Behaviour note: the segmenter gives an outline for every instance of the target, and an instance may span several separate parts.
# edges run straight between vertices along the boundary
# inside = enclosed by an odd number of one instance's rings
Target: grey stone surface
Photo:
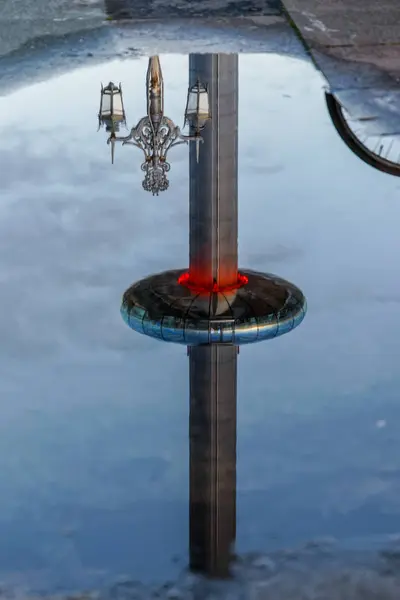
[[[373,0],[306,0],[284,0],[285,7],[306,43],[310,48],[312,52],[318,50],[341,60],[366,65],[372,65],[394,77],[398,77],[400,73],[399,61],[400,55],[399,47],[400,41],[400,4],[395,0],[387,0],[378,3]]]
[[[343,104],[355,118],[374,117],[367,125],[376,134],[398,134],[399,128],[400,105],[399,100],[400,62],[400,3],[396,0],[385,0],[379,3],[371,0],[285,0],[285,7],[309,50],[316,65],[324,75],[331,91],[337,94]]]
[[[0,16],[0,56],[17,49],[31,40],[45,36],[60,36],[79,31],[85,31],[99,26],[104,20],[104,5],[102,0],[51,0],[47,1],[17,0],[2,0]]]
[[[346,63],[353,63],[359,67],[360,62],[362,68],[367,67],[374,67],[378,70],[387,74],[397,81],[400,81],[400,45],[377,45],[373,46],[369,45],[341,46],[330,47],[328,51],[330,55]]]
[[[400,41],[400,6],[397,0],[386,0],[382,3],[375,0],[285,0],[284,5],[308,41],[313,44],[338,46],[350,44],[355,45],[366,44],[370,45],[381,44],[392,44]]]
[[[127,59],[137,56],[158,53],[200,53],[204,52],[277,53],[308,60],[301,44],[282,17],[272,16],[255,16],[243,18],[197,19],[173,19],[167,22],[154,20],[134,21],[127,23],[102,24],[91,30],[77,31],[60,36],[56,35],[43,36],[27,41],[20,47],[9,53],[10,45],[2,40],[0,34],[0,96],[32,83],[44,80],[82,66],[90,66],[114,59]]]
[[[147,18],[154,16],[170,19],[176,17],[205,17],[228,16],[241,16],[255,14],[280,14],[281,9],[280,0],[189,0],[174,0],[173,2],[166,0],[105,0],[105,9],[107,14],[111,17],[116,19]]]
[[[155,19],[162,22],[176,19],[203,18],[212,19],[262,15],[279,16],[280,0],[246,0],[242,2],[226,0],[198,0],[194,1],[178,0],[171,1],[165,0],[97,0],[2,0],[0,19],[0,55],[13,51],[30,41],[45,36],[60,36],[79,31],[83,32],[96,28],[111,21],[142,20]]]
[[[341,57],[335,56],[335,52],[329,52],[325,49],[321,50],[314,49],[312,52],[314,60],[328,81],[331,89],[333,92],[349,89],[356,89],[360,90],[373,88],[376,89],[393,89],[396,85],[395,79],[388,73],[379,68],[375,65],[370,63],[362,63],[361,66],[358,62]]]

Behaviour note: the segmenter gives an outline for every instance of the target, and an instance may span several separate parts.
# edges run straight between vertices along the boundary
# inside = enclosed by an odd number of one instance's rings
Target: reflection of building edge
[[[236,421],[237,347],[230,345],[208,345],[190,348],[190,558],[190,567],[195,571],[200,571],[213,576],[224,577],[228,575],[232,547],[235,540],[236,524]]]

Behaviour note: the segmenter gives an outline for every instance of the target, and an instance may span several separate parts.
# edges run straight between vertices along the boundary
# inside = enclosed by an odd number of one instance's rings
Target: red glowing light
[[[237,276],[237,280],[235,283],[222,286],[220,286],[215,282],[209,286],[205,286],[197,284],[190,279],[190,273],[185,271],[178,279],[178,283],[186,287],[192,291],[198,293],[225,293],[233,291],[239,289],[248,283],[248,277],[242,274],[238,273]]]

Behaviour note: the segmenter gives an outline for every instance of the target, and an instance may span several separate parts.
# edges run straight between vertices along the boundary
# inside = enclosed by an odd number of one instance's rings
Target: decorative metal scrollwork
[[[190,136],[186,136],[182,134],[179,127],[175,125],[171,119],[163,116],[158,124],[153,123],[148,115],[140,120],[136,127],[132,128],[129,135],[124,137],[117,137],[113,134],[108,138],[107,143],[122,142],[122,145],[132,145],[142,150],[144,154],[145,161],[140,168],[147,173],[142,183],[144,189],[150,192],[154,195],[158,195],[160,191],[164,191],[169,188],[169,183],[166,174],[170,169],[170,165],[166,160],[167,154],[170,148],[182,144],[186,144],[191,140],[196,138]]]
[[[124,145],[133,145],[143,151],[145,160],[141,167],[145,173],[145,177],[142,183],[143,188],[155,195],[169,187],[167,173],[170,169],[170,165],[167,161],[167,154],[171,147],[192,141],[196,141],[198,154],[199,143],[204,141],[198,132],[193,136],[182,134],[180,128],[169,118],[164,115],[164,85],[159,56],[152,56],[149,60],[146,82],[147,110],[147,116],[143,117],[131,130],[128,136],[122,137],[117,137],[114,129],[106,142],[111,145],[111,151],[112,163],[114,159],[115,143],[120,141]],[[121,106],[123,107],[121,89],[110,83],[109,87],[120,99]]]

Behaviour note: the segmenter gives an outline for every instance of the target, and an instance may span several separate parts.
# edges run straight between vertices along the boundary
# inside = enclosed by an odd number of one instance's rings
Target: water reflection
[[[238,55],[212,54],[190,56],[189,69],[191,87],[204,80],[208,90],[212,116],[203,133],[203,149],[200,156],[197,148],[190,147],[189,226],[189,270],[173,270],[150,276],[134,284],[125,292],[121,309],[122,315],[128,326],[140,333],[166,341],[194,345],[214,343],[246,344],[283,335],[300,324],[305,315],[306,305],[304,295],[294,285],[274,275],[260,273],[249,270],[238,272]],[[197,129],[193,138],[198,142],[199,134]],[[152,154],[149,161],[153,162]]]
[[[190,390],[190,416],[189,427],[190,449],[190,568],[194,571],[202,572],[214,577],[225,577],[229,575],[236,533],[236,443],[237,363],[238,347],[231,345],[203,345],[190,348],[189,355]]]
[[[327,92],[325,95],[327,108],[333,124],[340,137],[352,152],[365,163],[382,172],[399,177],[400,173],[400,134],[397,130],[382,128],[382,123],[376,127],[379,118],[376,110],[364,116],[352,117],[351,106],[349,111],[334,94]],[[370,132],[371,124],[375,127]]]
[[[99,120],[110,134],[107,142],[111,147],[111,159],[114,163],[115,143],[130,144],[140,148],[144,153],[145,161],[141,167],[146,174],[142,184],[144,189],[156,195],[169,188],[167,173],[170,169],[170,163],[166,161],[168,150],[174,146],[192,141],[196,142],[198,161],[199,145],[203,140],[201,133],[210,117],[210,113],[207,88],[198,80],[193,83],[188,92],[185,114],[185,125],[189,122],[191,135],[184,135],[171,119],[164,115],[164,83],[159,56],[154,56],[149,59],[146,81],[147,117],[143,117],[131,130],[129,135],[120,137],[116,135],[121,123],[126,124],[122,98],[122,90],[111,82],[107,88],[102,89],[102,99],[99,116]],[[390,106],[390,93],[382,94],[368,88],[360,91],[356,98],[350,93],[331,91],[325,92],[326,106],[333,125],[340,137],[352,152],[367,164],[383,172],[396,176],[400,176],[400,134],[398,127],[399,116]],[[104,99],[109,97],[112,89],[116,103],[120,104],[121,110],[110,111],[108,105],[103,106]],[[339,62],[336,66],[340,77],[345,71]],[[328,73],[327,80],[330,85]]]
[[[141,190],[140,153],[119,151],[116,167],[110,168],[104,138],[93,133],[99,81],[124,81],[136,116],[145,113],[144,81],[148,57],[75,72],[20,92],[3,104],[1,241],[3,261],[2,373],[1,570],[19,570],[29,577],[29,569],[49,567],[42,585],[93,586],[99,571],[106,570],[105,583],[121,572],[143,580],[172,578],[187,562],[187,379],[186,350],[133,335],[120,321],[117,305],[128,282],[174,267],[187,267],[188,148],[175,148],[170,192],[155,200]],[[396,473],[398,466],[398,282],[391,266],[400,244],[396,232],[400,207],[396,182],[350,158],[327,117],[319,75],[308,64],[279,56],[240,56],[240,266],[278,271],[307,290],[313,310],[298,334],[261,346],[247,346],[238,359],[238,444],[237,549],[241,556],[250,551],[292,546],[314,536],[331,535],[347,538],[395,531],[398,517]],[[168,114],[180,119],[188,86],[187,57],[162,56],[162,64],[167,84]],[[71,100],[70,89],[80,89],[79,108]],[[374,423],[383,419],[388,425],[378,430]],[[35,275],[28,294],[20,294]],[[200,161],[210,161],[201,147]],[[43,97],[53,100],[45,107]]]
[[[150,276],[130,287],[124,294],[121,310],[123,318],[133,330],[160,340],[188,344],[190,383],[190,567],[213,577],[228,577],[230,570],[231,553],[236,533],[236,380],[238,346],[279,336],[295,328],[304,319],[306,308],[305,298],[298,288],[274,275],[238,270],[238,55],[209,54],[189,56],[189,74],[191,86],[203,80],[209,92],[212,119],[204,131],[202,153],[190,146],[189,227],[189,268],[187,272],[174,270]]]

